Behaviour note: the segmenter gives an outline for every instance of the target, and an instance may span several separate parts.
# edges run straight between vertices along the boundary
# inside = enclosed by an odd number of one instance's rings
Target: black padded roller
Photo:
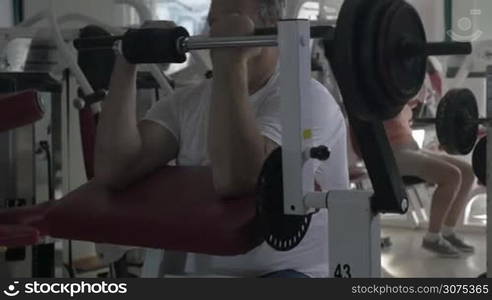
[[[101,50],[108,49],[112,49],[115,43],[122,38],[118,36],[90,37],[81,37],[82,38],[75,39],[73,43],[74,46],[77,50],[82,51]],[[97,27],[96,25],[92,27]]]
[[[131,29],[124,35],[123,39],[122,50],[123,54],[127,61],[133,64],[168,63],[182,63],[186,61],[186,53],[183,53],[178,49],[177,44],[178,39],[189,37],[188,31],[182,27],[170,28],[172,29],[153,28]]]
[[[109,87],[110,81],[114,66],[115,60],[115,54],[111,47],[104,48],[96,46],[103,45],[102,41],[106,41],[109,46],[109,41],[114,40],[110,33],[100,27],[91,25],[85,27],[80,30],[80,40],[87,40],[100,41],[100,43],[95,43],[92,49],[88,48],[78,53],[78,63],[83,73],[84,73],[93,89],[97,91],[102,90],[107,90]]]

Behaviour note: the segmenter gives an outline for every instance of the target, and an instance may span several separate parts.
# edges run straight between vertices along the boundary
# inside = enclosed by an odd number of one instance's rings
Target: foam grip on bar
[[[28,91],[0,96],[0,132],[10,130],[31,124],[43,118],[44,114],[44,109],[36,91],[28,90]]]
[[[188,31],[182,27],[177,27],[168,29],[162,28],[153,28],[131,29],[125,34],[122,43],[122,52],[127,61],[133,64],[168,63],[181,63],[185,62],[187,58],[185,53],[179,49],[178,44],[179,39],[189,37]]]
[[[88,51],[86,50],[92,51],[95,49],[97,50],[112,49],[116,41],[117,42],[118,41],[120,37],[115,37],[110,36],[106,37],[82,37],[74,40],[73,44],[75,48],[76,49],[80,51]]]
[[[111,47],[106,49],[98,49],[86,51],[78,51],[78,63],[82,71],[87,78],[92,88],[97,91],[108,89],[115,62],[115,53]],[[80,30],[80,38],[111,38],[111,34],[104,29],[97,26],[89,25]],[[89,97],[92,95],[85,95]]]

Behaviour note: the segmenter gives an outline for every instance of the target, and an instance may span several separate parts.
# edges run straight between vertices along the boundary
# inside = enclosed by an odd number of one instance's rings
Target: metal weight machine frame
[[[394,211],[394,203],[406,202],[405,194],[401,192],[396,181],[384,184],[373,182],[375,189],[385,185],[387,190],[395,193],[386,195],[386,201],[375,204],[378,198],[373,196],[373,192],[348,190],[321,192],[314,192],[315,183],[313,163],[307,154],[313,146],[312,135],[312,125],[306,117],[311,115],[314,109],[308,100],[311,81],[310,23],[306,20],[280,21],[278,41],[280,52],[280,78],[282,105],[282,146],[284,189],[284,213],[288,215],[304,215],[315,209],[328,209],[329,262],[330,276],[343,277],[381,277],[380,244],[380,226],[379,211]],[[377,129],[384,131],[381,127],[364,124],[353,124],[354,130],[361,136],[372,130],[376,131],[376,135],[371,135],[374,142],[368,142],[373,149],[384,148],[384,138],[378,139]],[[393,173],[398,173],[393,160],[383,158],[379,163],[377,172],[381,174],[380,178],[384,179]],[[371,155],[366,155],[366,160],[376,162]],[[386,168],[393,163],[394,169]],[[368,163],[368,168],[376,164]],[[385,144],[390,152],[389,144]]]
[[[487,241],[487,274],[488,278],[492,278],[492,221],[491,223],[492,215],[492,177],[489,170],[492,170],[492,161],[490,158],[492,154],[492,143],[487,142],[487,160],[486,158],[487,181],[487,237],[486,235]],[[492,66],[488,66],[486,73],[486,118],[492,118]],[[486,127],[488,133],[492,132],[492,123],[488,121]]]
[[[79,154],[80,148],[80,143],[73,143],[77,139],[70,138],[79,134],[78,125],[72,125],[69,120],[71,115],[76,115],[77,111],[74,105],[70,105],[72,99],[79,99],[74,87],[79,83],[85,92],[89,94],[93,92],[85,77],[79,70],[74,57],[67,53],[70,48],[69,43],[79,36],[79,29],[61,29],[59,26],[65,23],[76,21],[89,24],[96,24],[114,34],[122,33],[123,29],[112,27],[89,16],[73,13],[57,17],[52,10],[48,9],[37,14],[12,28],[0,28],[0,52],[8,47],[10,42],[17,39],[34,40],[41,40],[45,43],[49,43],[59,47],[57,51],[64,52],[66,61],[59,64],[66,63],[71,72],[65,72],[61,70],[56,79],[52,77],[51,71],[31,73],[26,73],[23,66],[17,65],[5,72],[1,72],[0,79],[14,77],[16,82],[23,82],[25,76],[28,83],[32,81],[37,82],[41,79],[50,83],[45,86],[20,85],[15,88],[22,89],[34,88],[43,91],[46,87],[51,94],[54,85],[58,86],[53,97],[53,115],[56,120],[55,132],[57,137],[66,136],[66,140],[57,142],[50,150],[55,150],[54,161],[63,161],[60,175],[63,179],[61,185],[62,192],[66,193],[78,186],[85,180],[81,178],[80,173],[75,173],[72,164],[72,159],[69,153],[74,152]],[[157,65],[147,65],[143,70],[150,73],[160,87],[167,94],[172,93],[172,88]],[[32,26],[45,19],[49,19],[51,28],[33,28]],[[118,0],[116,4],[127,4],[133,7],[138,4],[138,1],[128,0]],[[9,145],[15,141],[8,137],[11,133],[1,134],[0,139],[8,139]],[[22,268],[16,267],[15,272],[20,268],[23,273],[30,261],[23,261]],[[34,171],[34,167],[21,169],[25,177],[30,171]],[[6,193],[13,194],[0,185],[0,197]],[[140,8],[136,11],[147,20],[148,15]],[[27,132],[29,128],[16,129],[16,132]],[[34,180],[32,189],[38,189],[39,184],[35,184],[36,180]],[[31,42],[18,45],[29,48]],[[20,184],[25,191],[27,187],[32,188],[27,184]],[[5,151],[1,149],[5,153],[12,150],[10,146]],[[24,135],[22,140],[28,140],[29,136]],[[41,276],[39,272],[33,271],[36,276]],[[79,168],[79,160],[74,160]],[[97,110],[97,103],[92,107]],[[2,57],[0,57],[0,63],[3,63]],[[5,163],[0,159],[0,165]],[[9,170],[14,167],[9,164]],[[61,127],[65,129],[60,133]],[[32,125],[32,130],[37,126]],[[10,157],[10,153],[4,157]],[[34,204],[30,200],[28,204]]]
[[[350,123],[361,144],[361,151],[371,177],[374,193],[367,191],[330,191],[326,193],[314,192],[314,175],[311,161],[305,160],[312,145],[310,130],[311,126],[303,117],[312,113],[312,108],[305,99],[309,99],[307,94],[310,81],[310,68],[309,35],[309,22],[300,20],[279,22],[280,76],[282,104],[282,118],[283,136],[282,145],[283,157],[284,203],[285,214],[304,215],[313,209],[328,208],[329,220],[329,254],[330,276],[345,277],[381,277],[380,250],[380,222],[378,214],[407,209],[408,201],[394,157],[387,139],[382,123],[368,123],[349,116]],[[492,196],[492,176],[487,172],[487,276],[491,279],[492,259]],[[490,120],[492,113],[492,66],[488,66],[486,74],[486,119]],[[487,143],[487,171],[492,169],[492,143]],[[492,132],[492,121],[487,123],[487,132]]]

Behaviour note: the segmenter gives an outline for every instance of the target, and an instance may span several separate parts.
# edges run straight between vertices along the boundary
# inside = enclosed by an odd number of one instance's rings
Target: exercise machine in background
[[[44,109],[44,117],[36,122],[0,133],[1,148],[0,162],[2,166],[0,190],[0,208],[11,208],[35,205],[60,198],[87,181],[82,160],[82,142],[80,138],[79,120],[79,110],[86,108],[94,113],[99,111],[99,103],[92,104],[80,99],[93,99],[97,92],[79,65],[71,42],[82,34],[80,29],[63,29],[59,27],[74,22],[79,23],[94,24],[113,34],[122,33],[124,29],[112,27],[89,16],[73,13],[57,17],[51,8],[37,14],[12,28],[0,29],[0,94],[16,93],[26,90],[35,90]],[[69,269],[73,258],[70,250],[68,257],[62,258],[61,254],[67,245],[49,240],[42,244],[27,248],[23,247],[7,250],[6,255],[10,277],[62,277],[63,261],[68,261]],[[139,94],[142,99],[138,108],[143,112],[159,99],[157,94],[164,95],[172,93],[173,89],[169,80],[157,64],[141,67],[139,74]],[[144,9],[138,8],[143,20],[146,20]],[[11,110],[9,116],[14,118],[15,111]],[[44,21],[46,27],[38,26]],[[82,93],[77,93],[80,85]],[[24,116],[17,116],[21,121]]]

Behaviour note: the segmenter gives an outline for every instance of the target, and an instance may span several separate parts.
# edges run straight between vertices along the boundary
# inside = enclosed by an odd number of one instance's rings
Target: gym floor
[[[467,233],[464,235],[467,241],[476,247],[476,252],[471,255],[464,255],[460,258],[442,258],[421,248],[422,238],[426,231],[409,229],[391,228],[384,228],[381,233],[385,237],[391,237],[392,246],[382,252],[382,264],[384,277],[409,278],[427,278],[438,277],[452,278],[456,277],[461,278],[475,278],[486,271],[486,237],[485,233]]]

